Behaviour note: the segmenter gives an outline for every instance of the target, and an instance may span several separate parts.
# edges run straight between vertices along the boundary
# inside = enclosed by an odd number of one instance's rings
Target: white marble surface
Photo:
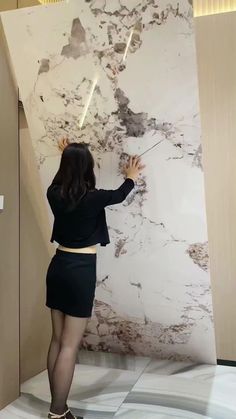
[[[76,367],[75,376],[69,400],[69,404],[77,415],[83,415],[85,419],[106,419],[114,417],[120,419],[236,419],[236,368],[232,367],[218,366],[200,364],[191,366],[188,362],[182,362],[147,360],[138,360],[134,357],[133,364],[136,370],[109,368],[111,361],[114,366],[117,362],[117,356],[103,353],[103,367],[95,366],[98,360],[95,354],[92,366],[80,364]],[[22,394],[20,398],[0,412],[0,419],[27,419],[46,418],[49,405],[49,392],[46,371],[24,383],[22,387]],[[130,356],[129,365],[132,365]]]
[[[44,188],[48,186],[57,169],[60,156],[57,143],[64,135],[75,141],[89,141],[97,163],[96,170],[99,187],[110,188],[117,187],[122,180],[120,169],[126,158],[126,154],[145,153],[143,157],[146,168],[134,192],[125,204],[107,210],[112,244],[99,252],[98,281],[94,314],[83,344],[90,349],[153,356],[179,360],[187,359],[215,363],[215,352],[208,256],[207,237],[201,152],[198,95],[191,2],[172,0],[142,0],[84,1],[71,0],[68,4],[64,2],[49,6],[41,6],[2,13],[1,16],[16,77],[24,106]],[[79,129],[79,123],[92,81],[98,72],[99,80],[82,130]],[[122,63],[125,47],[133,28],[133,37],[126,61]]]
[[[80,353],[80,364],[76,366],[75,372],[69,399],[69,404],[75,414],[82,415],[86,418],[104,419],[113,417],[116,412],[149,362],[149,358],[118,356],[116,354],[96,353],[88,354],[82,350]],[[22,395],[19,399],[0,412],[0,419],[12,419],[21,418],[25,419],[46,417],[49,408],[50,394],[48,380],[46,370],[40,374],[24,383],[21,388]],[[89,361],[92,365],[87,365]]]
[[[70,395],[70,404],[76,408],[96,410],[96,406],[99,404],[104,407],[104,410],[113,411],[120,406],[129,391],[137,380],[141,372],[133,372],[126,370],[111,369],[93,366],[83,365],[77,365],[76,367],[75,376]],[[49,389],[47,384],[47,375],[45,371],[37,377],[37,383],[34,379],[30,380],[22,386],[22,392],[25,394],[30,394],[46,402],[49,402]]]
[[[236,387],[236,370],[234,367],[203,365],[192,365],[192,367],[187,363],[170,363],[164,366],[162,360],[158,369],[158,361],[152,361],[148,366],[135,385],[123,404],[122,408],[127,409],[127,419],[132,416],[133,410],[144,409],[144,405],[149,407],[151,411],[156,406],[156,413],[161,414],[167,412],[169,407],[170,410],[167,417],[184,417],[193,418],[208,417],[216,419],[232,419],[236,417],[236,401],[235,397]],[[156,370],[151,372],[152,366]],[[186,412],[181,416],[181,411]],[[147,412],[147,419],[149,417]]]

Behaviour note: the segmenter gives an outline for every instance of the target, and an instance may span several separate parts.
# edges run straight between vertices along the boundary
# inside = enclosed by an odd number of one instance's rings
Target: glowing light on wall
[[[92,83],[91,89],[87,100],[85,105],[84,108],[81,119],[79,123],[79,128],[81,129],[84,123],[85,118],[90,104],[92,99],[93,94],[97,84],[98,80],[98,75],[96,75]]]
[[[210,15],[224,13],[236,11],[236,0],[193,0],[193,3],[194,17]]]
[[[130,33],[126,46],[124,54],[122,61],[123,62],[125,62],[128,52],[132,39],[134,31],[134,28],[133,28]]]
[[[40,2],[38,3],[44,4],[48,4],[55,3],[63,1],[63,0],[37,0]],[[68,2],[70,0],[65,0],[68,4]]]

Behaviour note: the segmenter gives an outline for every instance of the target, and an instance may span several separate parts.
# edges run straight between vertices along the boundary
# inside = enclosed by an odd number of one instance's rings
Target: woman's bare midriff
[[[83,248],[69,248],[59,245],[58,248],[58,250],[65,251],[65,252],[78,253],[92,254],[96,254],[97,253],[97,249],[96,246],[92,246]]]

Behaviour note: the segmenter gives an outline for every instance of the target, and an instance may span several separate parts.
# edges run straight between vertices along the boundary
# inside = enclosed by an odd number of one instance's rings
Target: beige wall
[[[45,306],[45,279],[47,267],[54,248],[49,244],[50,234],[49,221],[45,198],[42,194],[41,184],[29,133],[23,110],[20,110],[20,117],[20,343],[21,383],[46,368],[46,358],[49,341],[50,327],[50,322],[49,311]]]
[[[216,333],[217,355],[219,359],[236,361],[236,305],[235,301],[236,295],[236,12],[195,18],[196,32],[196,38],[199,78],[201,118],[202,122],[204,165],[210,253],[213,300]]]
[[[17,90],[12,80],[6,58],[4,38],[0,25],[0,81],[1,103],[5,105],[0,107],[0,125],[1,129],[0,142],[0,194],[5,195],[5,207],[2,213],[0,213],[0,409],[13,400],[19,395],[19,176],[18,153],[18,111],[17,107],[18,95]]]

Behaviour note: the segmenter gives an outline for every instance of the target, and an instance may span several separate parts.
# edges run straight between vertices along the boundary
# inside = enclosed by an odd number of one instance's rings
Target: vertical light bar
[[[130,45],[134,31],[134,28],[133,28],[130,33],[126,46],[122,61],[123,62],[125,62],[127,55]]]
[[[98,81],[98,75],[96,75],[93,81],[91,88],[86,104],[85,104],[83,112],[79,123],[79,128],[81,129],[84,123],[85,118],[89,107],[91,102],[94,91]]]

